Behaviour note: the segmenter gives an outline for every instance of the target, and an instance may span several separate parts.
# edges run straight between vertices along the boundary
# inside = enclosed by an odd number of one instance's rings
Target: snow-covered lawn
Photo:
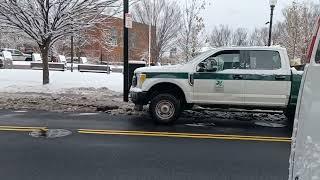
[[[42,83],[42,70],[28,70],[6,69],[0,69],[0,92],[25,92],[54,93],[58,93],[66,89],[75,88],[107,88],[113,91],[118,92],[122,92],[123,88],[123,75],[120,73],[113,73],[109,74],[101,73],[81,73],[76,70],[73,72],[67,71],[63,72],[57,71],[50,71],[50,84],[43,86]]]

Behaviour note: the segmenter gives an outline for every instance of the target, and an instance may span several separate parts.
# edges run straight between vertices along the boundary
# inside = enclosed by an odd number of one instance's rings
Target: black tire
[[[173,95],[169,94],[165,93],[167,94],[159,94],[152,99],[150,104],[149,107],[149,111],[151,115],[151,116],[156,123],[163,124],[170,124],[172,123],[179,118],[182,109],[181,100],[180,100]]]

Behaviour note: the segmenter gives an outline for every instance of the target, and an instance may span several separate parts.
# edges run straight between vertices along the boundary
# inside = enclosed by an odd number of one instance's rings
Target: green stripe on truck
[[[188,79],[188,73],[176,73],[172,72],[174,73],[160,72],[155,72],[157,73],[150,72],[152,73],[143,73],[146,74],[147,78],[167,78],[182,79]]]
[[[254,80],[273,81],[289,81],[291,80],[291,76],[289,75],[283,75],[284,79],[278,80],[276,80],[276,75],[265,75],[247,74],[238,74],[243,76],[243,79],[241,80]],[[194,75],[194,79],[207,79],[228,80],[235,80],[233,76],[234,74],[211,73],[210,73],[195,73]],[[154,72],[150,73],[145,73],[148,79],[149,78],[164,78],[183,79],[188,79],[188,73],[177,73],[157,72]]]

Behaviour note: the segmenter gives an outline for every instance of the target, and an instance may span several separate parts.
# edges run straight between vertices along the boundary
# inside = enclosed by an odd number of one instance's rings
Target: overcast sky
[[[260,27],[267,26],[265,23],[269,21],[270,13],[270,9],[269,0],[207,0],[207,2],[211,1],[211,5],[207,7],[207,8],[203,13],[204,19],[205,17],[206,27],[207,31],[210,31],[214,25],[225,24],[229,25],[234,28],[243,27],[247,28],[251,31],[256,27]],[[281,10],[287,5],[291,3],[294,0],[279,0],[275,8],[274,17],[275,21],[281,20],[283,19]],[[178,0],[181,2],[185,2],[185,0]],[[319,1],[317,0],[308,0],[311,1]]]

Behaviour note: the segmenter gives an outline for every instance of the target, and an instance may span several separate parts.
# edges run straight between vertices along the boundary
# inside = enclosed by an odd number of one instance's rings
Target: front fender
[[[147,78],[143,84],[142,89],[142,91],[148,91],[154,86],[161,83],[171,83],[178,86],[183,92],[184,92],[187,103],[192,103],[193,91],[193,86],[190,85],[188,81],[188,77],[187,79],[182,78],[178,79],[170,78]]]

